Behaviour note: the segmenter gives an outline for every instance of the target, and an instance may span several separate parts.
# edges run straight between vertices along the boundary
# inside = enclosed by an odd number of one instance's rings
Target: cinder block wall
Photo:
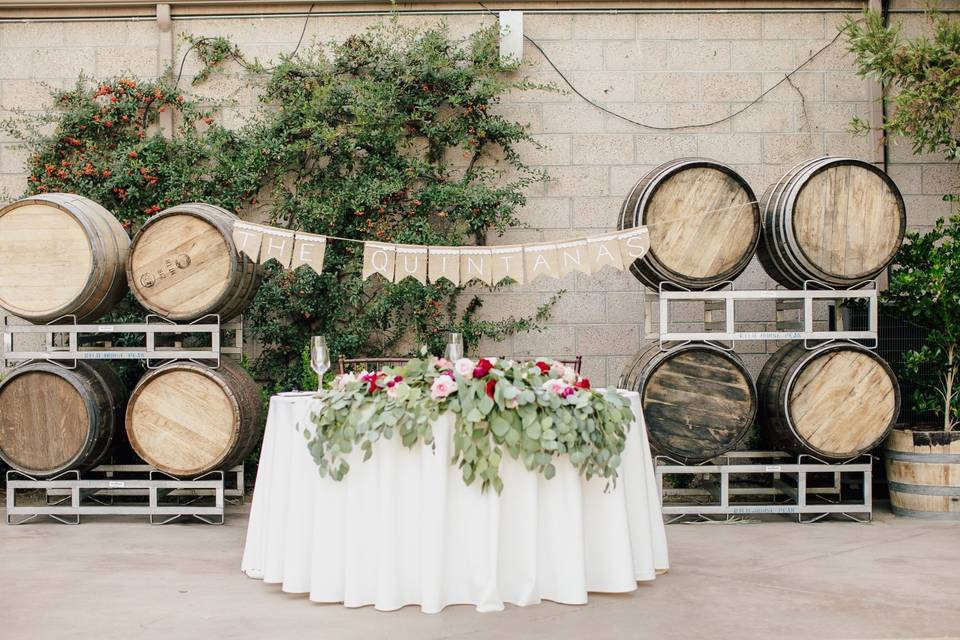
[[[530,227],[493,240],[497,243],[568,238],[614,228],[622,199],[639,178],[659,163],[681,156],[704,156],[730,164],[745,177],[758,195],[795,162],[822,154],[843,154],[874,161],[882,158],[881,150],[844,131],[853,115],[869,116],[869,83],[857,77],[842,37],[792,78],[744,112],[715,126],[667,131],[650,130],[604,114],[571,93],[532,92],[510,96],[500,110],[525,123],[547,149],[524,151],[530,163],[548,169],[553,182],[531,190],[522,218]],[[844,14],[835,12],[799,13],[604,13],[600,6],[595,14],[525,14],[525,29],[584,94],[630,118],[657,126],[676,127],[716,120],[738,111],[833,38]],[[622,368],[644,341],[645,301],[650,297],[630,274],[608,271],[592,276],[575,275],[560,281],[543,280],[495,294],[484,293],[483,317],[493,318],[530,313],[559,289],[566,291],[547,330],[482,346],[483,353],[520,356],[584,354],[585,372],[596,385],[615,384]],[[129,72],[150,77],[161,71],[155,20],[71,22],[53,21],[0,25],[0,106],[38,111],[49,104],[48,88],[72,84],[80,72],[96,77]],[[890,172],[907,198],[910,228],[923,229],[950,210],[941,194],[957,190],[957,171],[937,157],[912,157],[908,143],[894,143],[890,149]],[[176,34],[228,35],[250,55],[266,59],[293,48],[303,27],[303,17],[174,19]],[[237,125],[255,104],[255,94],[222,76],[199,87],[200,94],[234,98],[237,106],[222,115],[228,125]],[[306,38],[342,40],[380,17],[317,16],[309,21]],[[10,198],[23,193],[25,153],[5,138],[0,145],[0,186]],[[562,84],[558,76],[528,42],[525,51],[526,73],[536,80]],[[743,343],[738,349],[755,373],[777,343]],[[454,33],[466,34],[494,18],[477,14],[445,17]],[[738,288],[767,288],[773,286],[755,262],[736,283]],[[773,306],[759,303],[745,308],[745,317],[760,326],[773,318]],[[896,16],[906,22],[908,34],[924,29],[922,16]],[[437,16],[404,16],[405,22],[437,21]],[[188,60],[183,77],[189,79],[197,66]],[[697,309],[677,315],[696,322]]]

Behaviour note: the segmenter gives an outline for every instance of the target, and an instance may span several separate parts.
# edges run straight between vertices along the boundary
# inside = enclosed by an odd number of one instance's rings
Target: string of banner
[[[331,240],[364,244],[362,279],[378,275],[388,282],[399,282],[409,277],[423,284],[445,279],[455,285],[466,284],[474,279],[491,286],[509,277],[518,284],[533,281],[541,276],[560,278],[574,271],[589,275],[609,266],[621,270],[627,269],[636,260],[643,257],[650,248],[649,227],[753,205],[756,200],[731,206],[660,221],[620,231],[568,240],[495,246],[434,246],[387,243],[314,234],[240,221],[234,221],[232,234],[237,251],[262,264],[273,259],[290,271],[306,265],[318,274],[322,273],[327,243]]]

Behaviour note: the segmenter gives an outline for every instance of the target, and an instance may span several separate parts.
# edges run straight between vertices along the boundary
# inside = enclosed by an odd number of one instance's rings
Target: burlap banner
[[[560,278],[574,271],[589,275],[609,266],[621,271],[646,254],[650,245],[648,228],[640,227],[593,237],[534,244],[485,247],[477,246],[438,246],[404,245],[367,241],[356,241],[286,230],[253,223],[235,222],[232,236],[239,252],[262,264],[275,259],[285,268],[294,269],[307,265],[318,274],[322,273],[327,243],[331,240],[364,243],[362,278],[366,279],[378,274],[388,282],[399,282],[410,277],[423,284],[444,279],[456,285],[477,281],[490,286],[498,284],[508,278],[517,283],[532,282],[541,276]]]

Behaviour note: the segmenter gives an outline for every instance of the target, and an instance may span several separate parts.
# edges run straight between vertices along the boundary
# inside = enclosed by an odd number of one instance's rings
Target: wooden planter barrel
[[[177,477],[193,477],[211,471],[229,468],[241,462],[257,443],[263,428],[260,390],[251,376],[238,364],[224,357],[216,370],[191,362],[178,362],[150,372],[139,381],[131,395],[126,412],[126,432],[131,445],[140,457],[160,470]]]
[[[651,445],[656,451],[682,462],[697,462],[715,457],[735,448],[751,427],[757,410],[757,394],[752,378],[737,355],[707,344],[688,344],[663,352],[656,343],[641,352],[625,369],[619,386],[640,392],[645,422]]]
[[[868,163],[850,158],[826,157],[800,163],[768,188],[761,200],[764,222],[758,254],[762,266],[773,279],[788,288],[802,288],[807,279],[837,287],[848,287],[875,277],[892,261],[903,240],[906,224],[904,201],[896,185],[883,171]]]
[[[260,270],[258,264],[237,252],[232,237],[232,223],[238,218],[227,210],[209,204],[187,203],[166,209],[150,219],[134,237],[127,266],[127,276],[131,290],[142,305],[153,312],[175,321],[190,321],[209,314],[220,314],[222,321],[237,316],[252,300],[260,285]]]
[[[900,396],[897,380],[889,365],[874,352],[852,343],[830,343],[814,349],[806,349],[801,341],[786,343],[765,363],[757,382],[760,399],[760,423],[774,446],[793,453],[805,453],[831,459],[848,459],[869,451],[879,445],[891,430],[899,412]]]
[[[126,292],[125,264],[129,246],[129,238],[122,226],[109,211],[93,201],[78,195],[54,193],[32,196],[12,203],[0,210],[0,305],[11,313],[34,323],[48,322],[65,315],[76,315],[80,322],[95,319],[105,314]]]
[[[126,394],[122,382],[113,370],[105,364],[79,361],[75,369],[68,369],[49,363],[28,364],[13,370],[0,383],[0,457],[13,468],[35,477],[52,476],[71,469],[86,470],[100,463],[109,451],[122,424]]]
[[[917,431],[894,429],[886,441],[885,464],[892,509],[896,515],[940,519],[960,520],[960,432],[928,431]]]
[[[631,273],[650,288],[657,289],[662,282],[672,282],[689,289],[704,289],[735,278],[746,268],[755,251],[760,233],[761,219],[755,195],[746,181],[728,166],[707,159],[687,158],[672,161],[661,165],[644,176],[629,193],[622,206],[618,225],[620,230],[649,224],[650,250],[631,265]]]

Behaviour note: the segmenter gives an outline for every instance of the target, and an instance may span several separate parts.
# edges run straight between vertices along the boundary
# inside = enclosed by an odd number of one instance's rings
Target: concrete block
[[[758,73],[713,73],[703,75],[702,88],[702,99],[707,102],[749,102],[762,92],[762,76]]]
[[[635,41],[612,41],[604,44],[604,64],[606,69],[613,71],[639,71],[646,70],[655,71],[665,69],[667,58],[667,46],[665,42],[642,39]]]
[[[27,79],[33,77],[33,62],[34,50],[23,48],[5,48],[0,50],[0,80],[7,79]]]
[[[911,141],[904,138],[891,136],[888,145],[891,163],[912,164],[947,163],[948,161],[942,153],[935,152],[931,153],[913,154]]]
[[[534,134],[534,142],[522,142],[516,145],[516,149],[520,154],[524,161],[534,166],[550,166],[571,164],[571,139],[568,135],[554,134]]]
[[[551,196],[599,196],[608,195],[609,188],[608,171],[607,167],[587,166],[564,166],[551,169],[551,179],[546,188],[547,194]]]
[[[823,137],[818,134],[796,133],[798,134],[767,134],[763,136],[763,161],[767,163],[795,163],[802,160],[822,155],[824,151]]]
[[[487,239],[490,246],[499,246],[543,241],[542,234],[539,230],[531,229],[509,229],[500,234],[494,232],[489,234]]]
[[[526,358],[567,356],[576,354],[576,335],[574,327],[566,326],[551,325],[540,331],[533,331],[522,334],[518,334],[513,337],[513,357]]]
[[[636,34],[636,21],[630,15],[606,14],[578,14],[573,17],[573,40],[616,40],[633,39]]]
[[[606,369],[607,387],[620,386],[620,379],[627,367],[632,364],[637,354],[629,355],[614,355],[606,357],[607,371]],[[592,380],[591,378],[591,385],[594,386]]]
[[[634,136],[636,143],[636,159],[643,164],[660,164],[681,157],[694,156],[698,154],[698,141],[702,138],[693,134],[664,133],[660,134],[642,134]]]
[[[921,193],[933,195],[956,194],[960,193],[960,176],[956,164],[925,164],[922,169],[922,189]]]
[[[0,174],[20,175],[26,173],[26,164],[30,154],[29,150],[22,146],[17,144],[4,144],[0,149]]]
[[[857,75],[852,71],[824,72],[824,99],[830,101],[862,101],[869,99],[869,88],[871,81]]]
[[[127,27],[126,31],[127,37],[127,44],[142,46],[152,42],[156,42],[159,36],[159,30],[155,20],[145,20],[143,21],[135,21],[127,23]]]
[[[710,133],[731,131],[732,127],[731,120],[726,118],[733,110],[730,104],[723,103],[693,103],[689,104],[674,104],[668,105],[668,111],[670,115],[669,125],[676,127],[688,127],[692,125],[698,125],[690,130],[682,130],[681,133]]]
[[[601,271],[588,275],[576,273],[576,291],[604,291],[608,293],[615,292],[640,292],[644,290],[643,285],[627,270],[620,270],[605,266]]]
[[[63,44],[70,46],[97,46],[120,45],[128,43],[128,25],[143,23],[130,22],[105,21],[101,22],[74,22],[66,25],[63,32]],[[139,44],[144,44],[142,40]]]
[[[68,23],[58,22],[13,22],[0,25],[0,41],[4,48],[25,47],[31,48],[57,46],[63,43],[65,27]]]
[[[96,57],[93,49],[77,49],[46,48],[34,50],[32,60],[33,78],[39,79],[60,78],[72,81],[82,74],[92,75],[96,64]]]
[[[616,228],[619,212],[622,202],[622,197],[574,197],[572,201],[572,212],[571,227],[576,228],[590,229],[593,234],[599,229],[612,230]]]
[[[701,74],[686,72],[655,72],[636,74],[636,99],[641,102],[691,102],[699,100],[701,95]]]
[[[762,153],[762,137],[758,134],[705,134],[699,137],[699,143],[700,155],[727,163],[757,163],[761,161]]]
[[[576,328],[577,353],[585,356],[592,355],[619,355],[636,352],[639,348],[640,343],[639,334],[639,326],[635,324],[602,324],[579,327]]]
[[[489,111],[494,114],[525,126],[530,133],[539,133],[543,132],[542,108],[537,104],[504,104],[500,103]]]
[[[846,49],[845,42],[842,38],[830,44],[830,40],[801,40],[797,42],[796,56],[798,65],[816,54],[816,55],[804,68],[810,71],[823,70],[855,70],[854,56]],[[828,47],[821,51],[824,46]]]
[[[915,227],[928,227],[934,225],[939,218],[948,218],[953,212],[954,208],[951,203],[943,201],[942,196],[936,195],[905,195],[904,200],[907,211],[908,226]]]
[[[893,164],[888,167],[887,173],[894,181],[897,186],[903,194],[922,194],[922,171],[923,167],[918,165],[911,165]]]
[[[761,37],[762,29],[762,14],[733,13],[731,14],[705,14],[701,16],[701,37],[705,40],[723,40],[756,39]]]
[[[44,110],[52,106],[51,91],[62,87],[62,82],[55,80],[50,80],[41,82],[27,79],[12,79],[2,81],[2,103],[5,108],[19,108],[34,111]]]
[[[734,131],[740,133],[758,133],[795,132],[795,118],[790,106],[782,103],[770,103],[763,101],[750,106],[747,110],[732,118],[732,126]]]
[[[641,177],[654,168],[654,165],[645,165],[617,166],[610,167],[610,195],[619,198],[621,201],[630,191]]]
[[[681,70],[700,71],[729,69],[731,65],[730,42],[710,41],[670,41],[667,47],[667,68],[674,70]]]
[[[639,326],[643,324],[645,315],[645,294],[641,291],[634,291],[630,292],[611,292],[606,294],[606,319],[607,323],[624,324],[635,324]]]
[[[567,291],[556,304],[552,316],[553,321],[569,324],[596,324],[605,322],[605,294],[601,292]]]
[[[854,117],[869,118],[869,103],[863,102],[808,102],[804,104],[798,104],[794,106],[798,127],[811,132],[847,132]]]
[[[763,102],[767,103],[788,102],[798,102],[802,99],[811,102],[824,100],[824,72],[798,72],[790,77],[789,81],[785,80],[785,73],[764,73],[764,91],[771,90],[764,95]]]
[[[539,41],[544,40],[560,40],[569,39],[572,35],[572,29],[573,15],[561,15],[526,13],[524,17],[524,30],[526,35]]]
[[[593,135],[577,135],[569,137],[571,162],[575,164],[602,165],[632,164],[634,160],[634,142],[630,135],[595,134]]]
[[[667,40],[681,39],[685,40],[696,39],[700,38],[700,16],[694,13],[654,14],[641,14],[637,16],[637,38],[643,40],[669,39]]]
[[[670,126],[670,103],[617,103],[610,106],[610,110],[622,117],[618,117],[608,114],[604,114],[604,130],[609,133],[617,133],[634,134],[654,130],[647,127],[652,126]]]
[[[110,76],[117,75],[127,72],[146,77],[155,77],[157,73],[158,60],[156,47],[106,47],[96,49],[96,73],[100,76]]]
[[[611,382],[607,372],[608,368],[608,357],[593,356],[583,358],[581,365],[581,375],[591,381],[591,387],[598,388],[608,387],[616,384],[616,378]]]
[[[603,113],[591,105],[581,102],[578,97],[578,102],[565,104],[545,104],[541,105],[542,113],[542,130],[547,133],[598,133],[603,132]]]
[[[731,65],[733,69],[747,71],[789,71],[795,69],[795,44],[790,41],[752,40],[748,41],[735,41],[731,43]]]
[[[764,13],[763,18],[763,38],[773,40],[806,39],[822,38],[824,34],[824,19],[823,14],[815,13]],[[827,35],[833,37],[833,32]]]
[[[826,153],[830,155],[839,155],[852,157],[870,161],[882,160],[882,149],[877,145],[873,145],[870,137],[845,133],[829,133],[824,135],[825,143],[824,148]]]
[[[517,319],[534,315],[540,304],[539,296],[519,293],[512,293],[512,287],[507,287],[504,292],[492,293],[482,293],[478,296],[482,299],[482,305],[477,312],[477,319],[495,321],[508,319],[512,317]]]
[[[0,201],[7,202],[18,199],[26,190],[27,182],[27,176],[24,174],[2,174],[0,177]]]
[[[567,76],[581,93],[593,100],[602,104],[611,103],[633,103],[636,94],[634,74],[623,72],[575,72]]]
[[[543,50],[556,66],[564,72],[582,70],[595,70],[603,67],[603,43],[599,41],[555,41],[542,43]]]
[[[534,229],[569,229],[571,225],[570,218],[571,205],[569,198],[549,198],[538,197],[534,198],[528,198],[527,203],[519,213],[520,220]]]

